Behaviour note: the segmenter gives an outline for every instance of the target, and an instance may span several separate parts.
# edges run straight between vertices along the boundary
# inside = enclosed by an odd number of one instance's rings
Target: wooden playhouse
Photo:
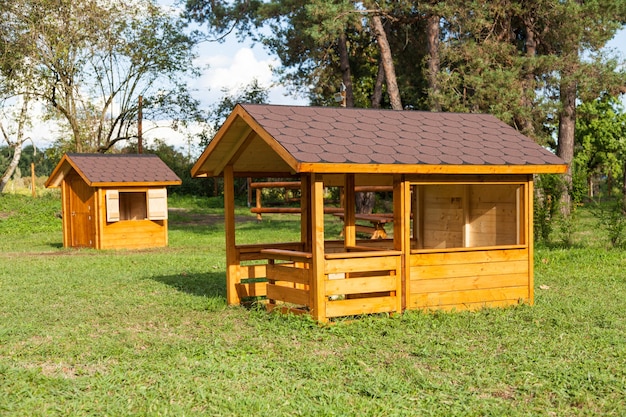
[[[63,239],[63,247],[88,247],[98,249],[131,249],[168,246],[168,235],[167,186],[180,184],[181,180],[158,156],[143,154],[65,154],[46,182],[46,187],[60,187],[62,199]]]
[[[561,159],[491,115],[238,104],[193,167],[192,177],[224,176],[227,302],[235,305],[249,297],[266,296],[268,309],[279,308],[297,313],[308,313],[321,323],[333,317],[414,309],[465,309],[533,303],[533,174],[562,173],[567,169]],[[234,177],[291,177],[301,183],[301,241],[242,246],[235,240]],[[356,239],[357,220],[361,217],[355,213],[355,187],[387,186],[393,190],[392,229],[386,239]],[[325,235],[325,224],[337,218],[325,213],[324,196],[327,187],[340,187],[345,197],[343,237]]]

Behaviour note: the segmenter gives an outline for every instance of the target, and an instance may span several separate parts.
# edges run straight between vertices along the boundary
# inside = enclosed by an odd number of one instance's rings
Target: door
[[[95,247],[94,218],[94,189],[90,187],[77,175],[71,175],[68,179],[68,183],[70,191],[69,196],[69,216],[70,214],[69,229],[70,247]]]

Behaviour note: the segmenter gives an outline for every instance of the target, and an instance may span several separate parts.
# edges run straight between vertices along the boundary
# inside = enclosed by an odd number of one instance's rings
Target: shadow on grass
[[[210,272],[208,273],[183,274],[160,276],[152,277],[151,279],[173,287],[179,291],[193,295],[211,298],[226,299],[226,293],[225,276],[223,272]]]

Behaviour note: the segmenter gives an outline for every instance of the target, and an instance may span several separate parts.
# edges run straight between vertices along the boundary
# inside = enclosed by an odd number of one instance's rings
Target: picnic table
[[[356,224],[355,228],[357,232],[366,233],[370,234],[372,239],[385,239],[387,235],[385,228],[385,224],[393,222],[393,213],[360,214],[356,213],[355,216],[355,220],[368,221],[372,226]],[[343,220],[346,215],[343,213],[332,213]]]

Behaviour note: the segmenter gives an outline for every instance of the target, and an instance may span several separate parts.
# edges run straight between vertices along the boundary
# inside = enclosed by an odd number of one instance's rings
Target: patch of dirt
[[[170,220],[169,225],[186,225],[209,226],[217,224],[224,223],[224,214],[211,214],[189,213],[185,208],[169,208],[170,211],[180,213],[175,220]],[[243,216],[235,216],[236,223],[251,222],[256,221],[256,218],[251,216]]]

